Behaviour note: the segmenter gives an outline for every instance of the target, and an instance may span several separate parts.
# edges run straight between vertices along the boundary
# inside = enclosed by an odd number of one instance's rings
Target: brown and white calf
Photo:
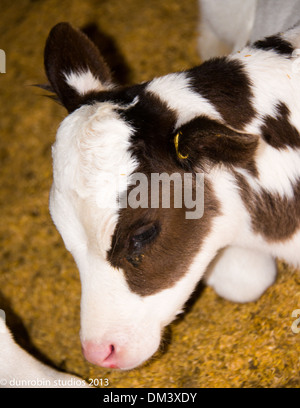
[[[52,88],[69,113],[59,128],[53,150],[54,179],[50,197],[51,214],[68,250],[72,253],[79,269],[82,285],[81,316],[81,338],[85,357],[93,363],[104,367],[130,369],[140,365],[155,353],[159,346],[163,329],[179,314],[199,281],[206,275],[206,280],[222,297],[239,302],[254,301],[274,282],[276,275],[275,257],[280,257],[298,267],[300,262],[300,73],[295,51],[300,45],[300,27],[260,40],[236,53],[204,62],[201,66],[182,72],[170,74],[135,86],[120,87],[113,83],[109,70],[96,48],[85,35],[65,23],[60,23],[51,30],[45,49],[45,67]],[[148,191],[148,201],[142,205],[120,206],[121,197],[129,197],[136,187],[133,174],[143,174],[149,182],[153,174],[181,175],[191,174],[194,180],[193,189],[197,188],[196,175],[204,174],[203,216],[187,217],[187,205],[151,206],[151,187]],[[170,183],[171,196],[175,187]]]

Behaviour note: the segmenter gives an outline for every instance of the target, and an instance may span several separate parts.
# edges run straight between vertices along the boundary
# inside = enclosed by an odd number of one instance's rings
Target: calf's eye
[[[143,226],[137,229],[134,233],[131,238],[131,241],[133,248],[134,251],[138,251],[145,245],[149,243],[154,240],[158,233],[158,226],[155,224],[151,223]]]

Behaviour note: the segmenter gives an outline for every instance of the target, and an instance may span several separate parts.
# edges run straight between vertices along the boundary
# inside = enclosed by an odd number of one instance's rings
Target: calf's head
[[[151,205],[151,178],[153,173],[171,176],[176,173],[182,180],[185,173],[193,174],[191,187],[195,196],[197,188],[196,171],[212,163],[210,156],[214,146],[223,152],[222,160],[234,162],[239,160],[239,149],[244,157],[255,148],[255,140],[239,143],[239,137],[233,138],[234,131],[211,120],[220,116],[205,99],[189,91],[186,73],[173,74],[131,87],[118,87],[112,81],[110,72],[97,49],[84,34],[61,22],[51,30],[45,49],[45,67],[52,89],[69,113],[59,128],[53,150],[53,165],[54,179],[50,197],[51,214],[68,250],[72,253],[80,272],[82,287],[81,314],[81,339],[85,357],[96,365],[129,369],[141,364],[158,350],[163,328],[175,318],[192,292],[217,250],[223,245],[212,237],[213,244],[207,245],[207,239],[212,233],[214,220],[220,212],[219,203],[208,178],[204,184],[204,212],[201,218],[195,217],[184,201],[182,205],[175,205],[171,198],[170,208],[163,208],[161,195],[158,205]],[[143,175],[147,188],[137,192],[133,177],[134,173]],[[204,128],[200,145],[197,131]],[[170,198],[175,188],[175,183],[170,183]],[[128,205],[130,197],[138,204]],[[124,198],[127,205],[119,205]],[[194,104],[186,107],[190,99]],[[205,153],[201,159],[201,149]]]

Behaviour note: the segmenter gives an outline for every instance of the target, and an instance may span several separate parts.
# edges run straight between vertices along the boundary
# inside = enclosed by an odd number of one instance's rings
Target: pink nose
[[[83,353],[85,358],[90,362],[96,365],[108,368],[118,368],[117,361],[116,351],[114,345],[110,344],[99,344],[88,341],[82,344]]]

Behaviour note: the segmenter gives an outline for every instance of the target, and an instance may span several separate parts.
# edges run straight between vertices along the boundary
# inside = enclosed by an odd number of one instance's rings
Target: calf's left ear
[[[53,90],[57,95],[61,103],[71,112],[78,108],[87,98],[88,94],[105,90],[109,88],[113,87],[110,71],[98,49],[90,39],[82,32],[73,28],[69,23],[62,22],[53,27],[49,34],[46,44],[44,54],[44,61],[46,73]]]
[[[240,133],[214,121],[205,117],[198,117],[178,129],[175,136],[174,141],[177,158],[183,167],[198,168],[205,163],[213,164],[219,164],[232,165],[244,167],[248,165],[253,159],[258,145],[259,137],[255,135]]]

